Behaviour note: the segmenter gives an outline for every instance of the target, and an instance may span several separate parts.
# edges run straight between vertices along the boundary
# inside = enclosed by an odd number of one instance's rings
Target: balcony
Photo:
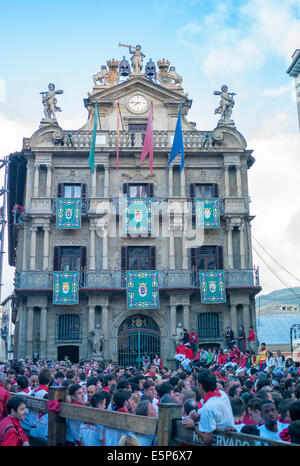
[[[126,271],[114,270],[85,270],[80,273],[80,281],[79,285],[81,290],[109,290],[126,289]],[[158,271],[158,280],[160,289],[199,289],[199,270],[188,270],[165,269]],[[51,291],[53,286],[53,272],[49,271],[25,271],[16,273],[15,282],[15,291]],[[241,270],[234,269],[230,270],[224,270],[225,278],[226,288],[231,289],[256,288],[260,288],[258,269],[247,269]]]

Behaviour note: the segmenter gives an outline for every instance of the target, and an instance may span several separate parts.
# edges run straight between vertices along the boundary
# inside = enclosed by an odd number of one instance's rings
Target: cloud
[[[271,89],[266,89],[262,91],[262,95],[264,96],[271,97],[277,97],[287,93],[291,91],[291,86],[289,85],[285,85],[287,86],[280,86],[279,88]],[[294,92],[293,93],[294,95]]]

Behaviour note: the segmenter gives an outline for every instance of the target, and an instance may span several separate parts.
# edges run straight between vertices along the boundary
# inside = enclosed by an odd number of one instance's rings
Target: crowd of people
[[[243,351],[232,340],[226,349],[205,349],[196,345],[192,351],[189,341],[181,340],[177,346],[176,353],[185,357],[176,360],[177,368],[173,371],[163,365],[158,353],[153,359],[144,354],[142,367],[122,367],[115,364],[86,360],[74,365],[66,358],[62,361],[48,361],[16,360],[0,363],[0,446],[30,445],[30,439],[38,438],[47,441],[48,433],[48,414],[28,409],[26,402],[26,396],[47,400],[49,386],[66,386],[67,402],[76,405],[157,418],[160,403],[175,403],[181,405],[183,426],[195,430],[202,442],[210,444],[216,429],[237,431],[267,439],[300,444],[300,363],[284,357],[279,350],[274,356],[263,342],[256,351],[248,349]],[[136,445],[147,446],[156,444],[156,437],[74,420],[66,419],[66,446],[103,446]],[[48,401],[48,409],[56,409]]]

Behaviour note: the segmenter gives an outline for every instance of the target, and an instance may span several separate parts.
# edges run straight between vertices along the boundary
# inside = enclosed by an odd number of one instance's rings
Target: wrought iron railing
[[[79,272],[79,287],[82,289],[95,289],[99,290],[116,289],[126,289],[126,271],[116,270],[85,270]],[[158,270],[158,280],[159,288],[164,289],[172,289],[199,288],[200,284],[199,274],[199,270],[195,269],[165,269],[163,270]],[[17,272],[15,276],[15,290],[52,290],[53,286],[53,271],[24,271],[22,272]],[[226,288],[251,288],[260,286],[258,267],[251,269],[225,269],[224,271]]]

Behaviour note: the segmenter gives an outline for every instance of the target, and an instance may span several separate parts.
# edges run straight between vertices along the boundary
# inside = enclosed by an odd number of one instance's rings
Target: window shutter
[[[191,254],[191,266],[192,268],[196,268],[196,248],[190,248]]]
[[[154,246],[150,246],[150,252],[149,250],[150,256],[150,270],[156,270],[156,247]]]
[[[83,199],[87,199],[87,185],[85,184],[81,184],[81,198]]]
[[[190,186],[190,197],[194,199],[195,197],[195,183],[191,183]]]
[[[123,271],[127,270],[128,266],[128,247],[126,246],[122,246],[121,249],[121,270]]]
[[[217,267],[219,270],[223,270],[223,247],[221,246],[217,246],[216,249],[217,263]]]
[[[58,198],[62,198],[64,197],[63,190],[64,184],[62,183],[58,183],[57,190],[57,196]]]
[[[123,194],[128,195],[128,183],[123,183]]]
[[[153,183],[148,183],[148,197],[153,198],[154,196],[154,191],[153,187],[154,189]]]
[[[80,249],[80,268],[81,270],[86,269],[87,263],[86,246],[81,246]]]
[[[60,269],[60,262],[61,252],[61,248],[60,246],[56,246],[54,247],[53,260],[53,270],[55,271],[59,271]]]
[[[212,186],[212,197],[216,197],[215,198],[219,197],[219,193],[218,184],[214,183]]]

